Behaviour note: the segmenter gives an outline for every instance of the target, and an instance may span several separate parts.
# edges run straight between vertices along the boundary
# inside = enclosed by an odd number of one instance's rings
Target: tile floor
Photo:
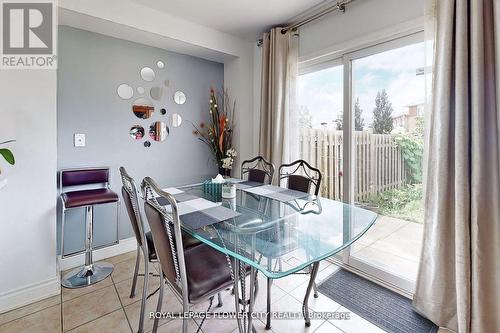
[[[139,279],[136,295],[132,300],[129,296],[135,259],[135,251],[107,259],[116,266],[112,276],[101,282],[88,288],[78,289],[63,289],[61,294],[0,315],[0,333],[45,332],[137,332],[142,279]],[[367,333],[384,331],[351,312],[351,320],[313,320],[311,327],[306,328],[302,320],[274,320],[272,331],[265,331],[263,322],[258,320],[255,325],[258,332],[307,332],[324,333],[328,332]],[[272,291],[273,309],[279,309],[283,311],[301,311],[301,302],[306,288],[307,278],[303,275],[295,275],[275,281]],[[232,333],[237,332],[237,323],[233,320],[211,320],[204,322],[203,333]],[[312,311],[349,311],[323,295],[316,299],[311,298],[310,307]],[[163,311],[181,311],[181,305],[167,288],[165,293]],[[159,332],[180,332],[181,320],[165,320],[160,322]],[[265,290],[266,280],[260,276],[259,283],[261,290],[256,301],[256,311],[265,310]],[[320,281],[336,271],[337,266],[325,262],[320,266],[321,270],[317,276]],[[228,291],[223,294],[223,307],[215,311],[234,311],[233,297]],[[157,294],[148,300],[146,313],[156,308]],[[158,278],[152,277],[149,289],[153,292],[158,286]],[[153,320],[145,319],[145,331],[149,332],[152,328]],[[195,310],[204,311],[208,304],[196,305]],[[196,323],[190,322],[190,332],[196,332]],[[152,270],[157,268],[152,264]]]

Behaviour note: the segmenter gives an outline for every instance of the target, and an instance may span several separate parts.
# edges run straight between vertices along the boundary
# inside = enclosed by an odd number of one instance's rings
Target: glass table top
[[[376,213],[340,202],[310,195],[299,199],[283,202],[253,193],[237,190],[236,199],[223,199],[203,191],[202,184],[181,187],[184,192],[222,205],[241,214],[226,221],[215,223],[195,230],[185,224],[181,225],[185,231],[206,244],[261,271],[265,276],[276,279],[300,271],[315,262],[332,256],[351,244],[362,236],[374,223],[377,217]]]

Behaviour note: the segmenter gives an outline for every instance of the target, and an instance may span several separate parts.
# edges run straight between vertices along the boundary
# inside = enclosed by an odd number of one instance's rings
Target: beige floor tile
[[[120,308],[121,306],[119,299],[114,286],[109,286],[91,293],[78,297],[63,303],[63,319],[64,331],[69,330],[112,312]]]
[[[116,256],[104,259],[107,262],[114,264],[114,265],[121,262],[129,260],[135,260],[137,251],[135,250],[133,251],[127,252]]]
[[[290,292],[305,282],[309,280],[309,275],[307,274],[293,274],[279,279],[275,279],[273,283],[273,285],[275,285],[282,289],[286,292],[288,293]]]
[[[346,311],[350,313],[350,319],[346,320],[330,320],[331,323],[338,328],[347,333],[356,333],[360,332],[367,333],[385,333],[384,330],[371,323],[354,313],[343,307],[342,307],[337,311],[342,312]]]
[[[135,295],[133,298],[130,298],[131,287],[132,285],[133,279],[125,280],[115,284],[118,294],[123,305],[124,306],[128,305],[141,300],[144,280],[143,276],[139,276],[137,280]],[[154,276],[150,276],[148,282],[148,295],[156,290],[159,286],[159,277]]]
[[[133,278],[134,271],[135,267],[135,257],[118,263],[115,265],[114,270],[111,276],[115,284],[119,282]],[[149,263],[149,272],[158,273],[154,263]],[[144,273],[144,260],[140,260],[139,273]]]
[[[316,278],[316,282],[318,285],[329,277],[337,271],[339,270],[339,267],[333,264],[331,264],[324,269],[319,271]],[[321,266],[323,263],[322,261]]]
[[[85,333],[89,332],[110,333],[131,333],[131,329],[129,325],[123,309],[120,309],[116,311],[106,315],[88,323],[78,327],[70,331],[72,333]]]
[[[311,291],[308,304],[310,309],[316,312],[326,312],[335,311],[340,308],[340,304],[337,303],[325,295],[319,292],[318,294],[318,298],[314,298],[313,291]],[[294,290],[289,294],[292,296],[298,301],[302,303],[305,296],[305,293],[307,288],[307,284],[303,284]]]
[[[259,289],[255,303],[255,311],[265,311],[267,307],[267,279],[263,278],[259,281]],[[273,283],[271,290],[271,304],[275,303],[288,294],[285,291],[275,284]]]
[[[107,278],[101,281],[100,282],[87,287],[81,288],[71,289],[62,287],[62,296],[63,302],[67,301],[86,294],[90,293],[111,285],[113,284],[111,277],[107,277]]]
[[[29,333],[33,332],[40,333],[46,333],[61,332],[61,308],[60,304],[42,310],[9,322],[0,326],[0,333]]]
[[[301,332],[313,332],[325,321],[320,319],[315,319],[311,320],[311,327],[305,327],[305,322],[301,315],[302,311],[302,303],[298,301],[290,295],[287,295],[273,305],[273,311],[278,312],[288,312],[298,316],[297,318],[291,319],[281,319],[273,318],[271,324],[273,332],[284,332],[288,333]]]
[[[182,332],[182,329],[183,321],[179,319],[174,319],[160,326],[159,327],[157,332],[160,333],[177,333]],[[198,328],[198,326],[192,319],[188,320],[188,326],[187,331],[190,332],[195,332]]]
[[[330,322],[326,321],[320,327],[313,332],[316,333],[343,333],[343,331],[336,327],[332,324]]]
[[[0,314],[0,325],[19,318],[24,317],[28,315],[39,311],[55,305],[60,304],[61,300],[61,295],[56,295],[25,306],[19,308],[11,311]]]
[[[170,289],[166,286],[161,311],[164,312],[178,312],[182,311],[182,306]],[[133,331],[137,331],[139,321],[141,302],[136,302],[125,307],[125,311],[128,319],[132,327]],[[147,300],[146,305],[144,325],[144,331],[146,332],[152,329],[154,320],[149,318],[150,311],[155,313],[158,299],[158,293]],[[160,319],[159,325],[163,325],[171,319]]]

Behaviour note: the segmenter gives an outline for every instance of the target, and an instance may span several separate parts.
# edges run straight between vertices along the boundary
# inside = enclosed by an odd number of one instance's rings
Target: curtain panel
[[[261,90],[260,121],[259,150],[260,155],[270,161],[277,167],[283,163],[292,162],[298,155],[298,129],[295,110],[296,84],[298,61],[298,39],[294,32],[290,31],[282,34],[282,28],[278,27],[263,35],[262,55]]]
[[[461,333],[471,332],[475,333],[500,332],[500,0],[439,0],[432,3],[435,17],[435,47],[431,107],[427,125],[425,208],[424,240],[414,302],[415,308],[435,323]]]

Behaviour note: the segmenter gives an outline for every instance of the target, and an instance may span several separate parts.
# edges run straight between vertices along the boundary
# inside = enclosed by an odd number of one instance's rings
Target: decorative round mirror
[[[163,88],[161,87],[155,86],[150,89],[150,96],[155,100],[159,100],[162,98],[163,94]]]
[[[174,99],[175,103],[181,105],[185,103],[186,101],[186,95],[181,91],[176,91],[174,94]]]
[[[157,67],[160,69],[162,69],[166,66],[165,65],[162,61],[158,61],[157,63]]]
[[[138,118],[143,119],[147,119],[151,117],[154,111],[154,106],[150,99],[144,98],[138,98],[133,102],[132,106],[132,110],[133,112]]]
[[[140,72],[140,74],[143,80],[149,82],[154,80],[155,78],[155,74],[153,70],[149,67],[143,67]]]
[[[137,92],[140,94],[144,94],[145,90],[144,87],[140,86],[138,87],[137,88]]]
[[[121,99],[127,100],[133,97],[134,92],[132,87],[130,85],[126,84],[120,84],[117,88],[117,93]]]
[[[147,148],[151,146],[151,142],[149,141],[145,141],[144,143],[144,147],[148,147]]]
[[[160,110],[160,114],[162,115],[165,115],[167,113],[165,108],[163,108]]]
[[[168,80],[164,80],[164,85],[167,87],[169,87],[170,81]]]
[[[156,141],[160,142],[165,140],[169,134],[169,129],[167,125],[163,122],[157,121],[153,123],[152,123],[149,128],[149,136],[155,141]]]
[[[135,125],[133,126],[132,126],[129,132],[130,136],[135,140],[140,140],[144,137],[145,133],[145,129],[141,126],[139,125]]]
[[[180,126],[182,122],[182,118],[178,113],[174,113],[172,116],[172,126],[174,127],[178,127]]]

